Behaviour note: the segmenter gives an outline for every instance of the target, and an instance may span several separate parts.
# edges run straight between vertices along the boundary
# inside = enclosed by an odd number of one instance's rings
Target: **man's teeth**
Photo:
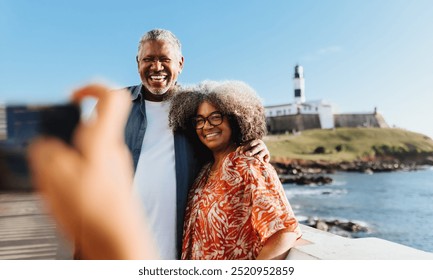
[[[155,76],[157,75],[153,75],[149,77],[154,81],[161,81],[165,79],[167,77],[162,75]]]

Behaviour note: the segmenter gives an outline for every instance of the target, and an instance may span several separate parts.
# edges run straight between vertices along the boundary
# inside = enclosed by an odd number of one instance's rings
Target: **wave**
[[[303,223],[308,221],[309,217],[308,216],[300,215],[296,215],[296,219],[297,219],[299,223]]]
[[[303,185],[298,185],[290,183],[284,183],[283,186],[285,188],[290,188],[294,186],[302,186],[308,188],[319,188],[325,186],[343,186],[347,185],[347,181],[338,181],[334,179],[333,178],[333,182],[329,184],[317,184],[315,183]]]
[[[331,185],[334,186],[342,186],[347,185],[347,182],[345,181],[333,181]]]
[[[347,194],[347,190],[345,189],[322,188],[321,188],[294,188],[296,189],[285,190],[286,195],[288,198],[292,198],[296,196],[318,196],[322,195],[331,196],[339,196]]]

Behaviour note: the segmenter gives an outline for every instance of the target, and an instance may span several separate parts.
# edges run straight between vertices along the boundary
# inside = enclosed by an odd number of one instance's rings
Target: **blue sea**
[[[358,235],[358,237],[377,237],[433,253],[433,167],[428,167],[422,170],[414,171],[402,171],[386,173],[365,174],[355,173],[339,173],[328,175],[333,178],[333,184],[321,186],[299,186],[291,184],[284,185],[288,198],[299,220],[305,220],[310,217],[332,220],[336,219],[357,222],[368,227],[370,231]]]

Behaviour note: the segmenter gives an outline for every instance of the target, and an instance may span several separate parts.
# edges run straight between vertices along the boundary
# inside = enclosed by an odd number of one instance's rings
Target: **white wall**
[[[287,259],[294,260],[420,260],[422,259],[433,260],[433,253],[429,253],[396,243],[377,238],[360,238],[354,239],[346,238],[322,231],[301,224],[301,229],[303,233],[302,237],[290,251]]]
[[[331,106],[324,105],[320,107],[319,108],[319,116],[322,130],[323,129],[331,129],[335,127],[334,122],[334,118],[333,111]]]

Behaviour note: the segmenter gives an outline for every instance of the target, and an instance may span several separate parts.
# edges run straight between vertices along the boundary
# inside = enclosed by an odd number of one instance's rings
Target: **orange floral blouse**
[[[301,236],[300,228],[285,194],[275,169],[269,164],[237,152],[232,152],[225,158],[222,168],[209,176],[211,164],[206,165],[199,174],[189,193],[184,226],[182,259],[256,259],[267,239],[282,228],[296,233],[298,238]]]

